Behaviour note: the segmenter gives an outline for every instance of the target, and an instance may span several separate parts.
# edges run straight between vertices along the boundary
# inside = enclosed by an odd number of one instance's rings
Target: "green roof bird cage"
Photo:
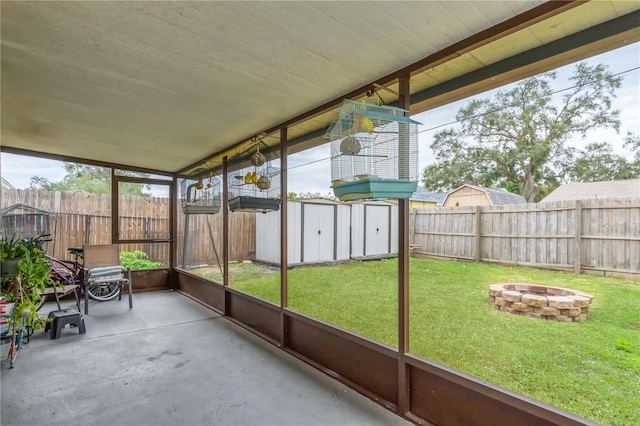
[[[220,178],[214,175],[213,171],[204,168],[200,168],[191,173],[189,176],[180,180],[180,197],[182,209],[185,214],[215,214],[219,212],[222,204],[221,195],[221,183]]]
[[[395,107],[383,106],[350,100],[343,100],[337,115],[324,135],[331,141],[331,177],[334,194],[342,201],[391,198],[396,199],[408,198],[416,191],[418,178],[418,134],[417,125],[422,124],[405,116],[405,110]]]
[[[232,159],[229,174],[229,199],[228,204],[231,212],[266,212],[279,210],[281,204],[280,189],[280,169],[274,165],[279,159],[273,158],[269,148],[261,140],[256,145]]]

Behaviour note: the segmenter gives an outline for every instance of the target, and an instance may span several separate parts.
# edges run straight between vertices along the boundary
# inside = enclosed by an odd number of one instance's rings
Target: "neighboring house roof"
[[[523,196],[509,192],[501,188],[488,188],[469,184],[465,184],[446,194],[446,196],[442,204],[444,204],[449,196],[459,190],[465,187],[472,188],[485,193],[491,204],[491,205],[512,204],[517,204],[526,203],[526,200]]]
[[[0,177],[1,181],[1,187],[5,189],[14,189],[16,188],[3,177]]]
[[[572,200],[601,199],[612,198],[640,198],[640,179],[630,179],[628,180],[604,181],[594,182],[565,184],[560,186],[540,202],[550,202]]]
[[[410,198],[410,200],[419,201],[424,201],[433,202],[439,205],[443,203],[446,197],[447,193],[439,193],[431,192],[420,186],[418,186],[417,189]]]

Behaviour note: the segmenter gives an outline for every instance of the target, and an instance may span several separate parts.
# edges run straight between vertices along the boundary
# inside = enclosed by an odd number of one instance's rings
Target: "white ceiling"
[[[2,146],[169,172],[177,171],[197,161],[435,53],[539,5],[540,1],[308,2],[1,2],[1,34]],[[493,50],[487,45],[472,52],[460,52],[459,57],[416,76],[416,91],[507,57],[603,21],[639,9],[640,2],[601,2],[598,7],[575,6],[553,24],[538,23],[539,28],[512,34],[510,41],[495,40]]]

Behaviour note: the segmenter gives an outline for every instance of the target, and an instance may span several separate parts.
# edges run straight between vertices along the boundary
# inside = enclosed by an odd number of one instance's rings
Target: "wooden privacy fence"
[[[635,274],[640,274],[640,198],[610,199],[533,204],[442,208],[413,210],[410,219],[410,242],[419,245],[415,252],[435,256],[524,265],[554,269],[574,270],[580,272],[587,270]]]
[[[49,220],[49,226],[53,239],[48,251],[55,257],[70,258],[65,249],[91,244],[109,244],[111,240],[111,194],[94,194],[81,191],[58,192],[32,189],[19,190],[3,190],[0,208],[21,204],[53,213]],[[120,239],[170,240],[169,199],[160,197],[120,196],[119,201],[120,219]],[[191,215],[189,223],[189,236],[186,251],[178,250],[178,263],[182,264],[182,253],[188,253],[187,264],[191,265],[212,263],[216,261],[216,253],[222,258],[222,214],[214,215]],[[255,254],[255,215],[248,213],[233,213],[228,217],[231,231],[230,244],[230,260],[251,259]],[[167,264],[170,258],[169,243],[148,243],[122,246],[123,250],[141,250],[146,252],[150,259]],[[180,248],[184,240],[185,217],[178,208],[177,239]]]
[[[410,242],[419,246],[415,252],[435,256],[516,264],[580,272],[584,270],[636,274],[640,274],[640,198],[514,205],[426,209],[412,210],[410,221]],[[1,208],[21,204],[56,213],[49,226],[54,238],[49,252],[57,257],[67,257],[66,248],[88,244],[106,244],[111,242],[111,196],[81,192],[55,192],[30,190],[2,190]],[[169,225],[168,217],[169,203],[167,198],[122,196],[120,200],[121,238],[134,239],[169,239]],[[178,264],[182,264],[182,257],[186,255],[186,266],[213,264],[222,257],[222,215],[190,215],[188,226],[188,245],[178,251]],[[254,259],[256,250],[256,215],[249,213],[234,213],[229,215],[230,260]],[[138,249],[147,252],[152,260],[168,261],[170,255],[168,243],[129,245],[126,250]],[[183,246],[185,229],[185,216],[178,208],[177,237],[178,248]]]

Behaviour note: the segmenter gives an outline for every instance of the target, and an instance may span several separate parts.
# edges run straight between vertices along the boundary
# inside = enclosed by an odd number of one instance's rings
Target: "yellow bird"
[[[258,177],[256,172],[254,171],[251,176],[251,183],[256,184],[257,184],[258,180]]]
[[[365,117],[362,120],[361,125],[362,129],[367,132],[370,133],[372,133],[374,129],[374,125],[372,121],[369,118]]]
[[[252,183],[252,177],[250,172],[247,172],[247,173],[244,178],[244,182],[245,184],[249,184]]]

